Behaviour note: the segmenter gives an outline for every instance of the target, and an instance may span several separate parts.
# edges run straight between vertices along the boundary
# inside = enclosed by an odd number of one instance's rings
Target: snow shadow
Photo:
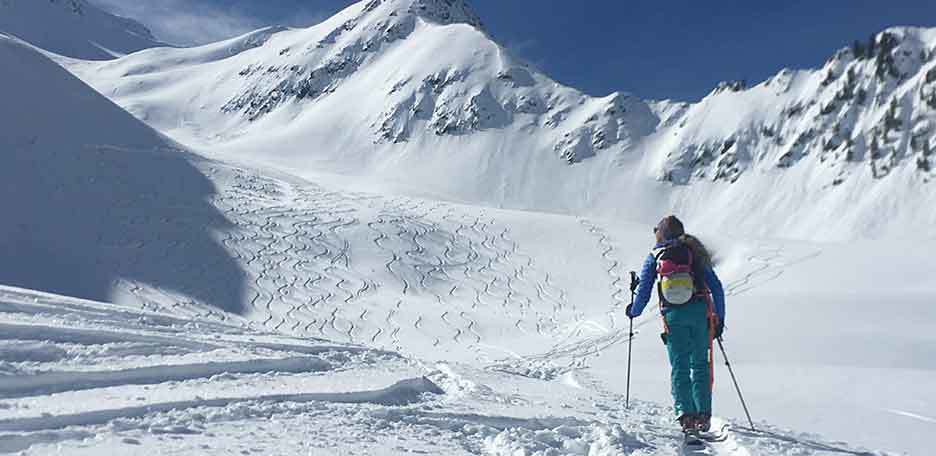
[[[187,296],[237,314],[242,311],[245,275],[238,263],[220,244],[215,231],[227,229],[231,224],[210,201],[216,187],[194,164],[197,159],[102,96],[43,55],[24,44],[0,35],[0,178],[0,283],[94,300],[109,301],[116,286],[134,292],[137,282]]]
[[[36,148],[7,156],[0,170],[0,204],[7,219],[0,227],[0,283],[100,301],[110,301],[112,289],[122,280],[144,283],[162,289],[171,290],[230,312],[242,312],[245,274],[212,234],[212,230],[225,230],[230,224],[208,200],[214,191],[212,183],[180,155],[162,152],[143,152],[79,146],[76,150]]]

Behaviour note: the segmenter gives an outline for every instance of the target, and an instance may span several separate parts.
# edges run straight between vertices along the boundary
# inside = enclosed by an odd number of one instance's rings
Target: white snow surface
[[[119,108],[29,45],[0,35],[0,151],[0,200],[12,219],[0,229],[0,452],[26,454],[344,454],[647,455],[928,454],[933,426],[936,342],[929,328],[936,317],[929,224],[904,233],[895,221],[928,221],[932,205],[914,215],[899,206],[842,235],[873,234],[884,239],[830,243],[814,232],[800,240],[778,239],[733,211],[734,231],[696,214],[689,219],[719,256],[718,269],[729,293],[726,345],[760,432],[749,431],[719,354],[715,395],[716,423],[731,428],[728,440],[692,453],[682,448],[669,397],[668,365],[654,308],[636,321],[630,408],[625,408],[627,270],[641,264],[653,239],[646,219],[675,207],[692,215],[695,206],[682,201],[733,192],[754,205],[740,185],[761,175],[754,164],[732,184],[694,174],[720,169],[699,164],[683,184],[655,180],[658,155],[645,149],[682,123],[714,138],[725,132],[703,125],[697,105],[641,101],[621,94],[597,101],[555,84],[506,55],[482,33],[479,20],[459,1],[362,2],[311,30],[266,29],[231,41],[188,50],[150,49],[104,65],[55,57],[151,126]],[[245,66],[271,56],[329,62],[342,45],[365,54],[351,74],[334,65],[312,89],[332,92],[279,103],[253,121],[245,120],[253,101],[224,113],[228,84],[269,103],[267,88],[284,80],[268,67],[239,76]],[[484,111],[536,93],[566,108],[556,131],[590,128],[588,145],[536,132],[551,112]],[[920,173],[900,185],[900,160],[888,175],[869,181],[867,198],[885,198],[887,186],[900,187],[911,209],[928,197]],[[417,75],[403,95],[364,95],[393,69]],[[804,158],[762,185],[776,187],[811,174]],[[391,130],[367,117],[399,102],[412,117],[394,115]],[[796,217],[783,206],[761,220],[765,224]],[[601,149],[592,140],[596,131],[614,132],[614,142]],[[359,41],[361,31],[383,30],[380,41]],[[623,194],[611,208],[603,182]],[[466,64],[461,73],[436,73],[452,62]],[[745,94],[721,91],[702,103]],[[408,56],[374,67],[394,51]],[[353,88],[359,97],[337,96]]]
[[[15,36],[48,51],[76,58],[95,60],[108,60],[150,47],[163,46],[146,27],[134,20],[109,14],[84,0],[0,0],[0,33]]]

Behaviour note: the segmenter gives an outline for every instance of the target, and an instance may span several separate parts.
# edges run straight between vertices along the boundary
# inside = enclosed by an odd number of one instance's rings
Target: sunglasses
[[[659,227],[654,227],[653,229],[653,233],[655,234],[659,231]]]

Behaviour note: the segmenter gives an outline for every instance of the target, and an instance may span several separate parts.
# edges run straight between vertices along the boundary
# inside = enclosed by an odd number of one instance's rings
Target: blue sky
[[[494,38],[559,81],[596,96],[622,89],[646,98],[700,99],[721,80],[762,81],[784,67],[802,68],[819,66],[837,49],[893,25],[936,26],[936,0],[767,0],[716,0],[469,0]],[[91,0],[111,10],[141,20],[165,40],[183,45],[215,40],[269,24],[304,26],[314,24],[355,2],[347,0]]]

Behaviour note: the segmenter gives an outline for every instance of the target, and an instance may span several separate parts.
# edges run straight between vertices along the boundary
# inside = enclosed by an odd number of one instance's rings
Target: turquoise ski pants
[[[682,306],[673,306],[666,311],[665,317],[669,331],[667,339],[667,347],[671,370],[671,385],[675,411],[678,417],[687,414],[711,414],[712,400],[708,354],[710,346],[710,336],[708,322],[708,307],[705,299],[697,299]]]

